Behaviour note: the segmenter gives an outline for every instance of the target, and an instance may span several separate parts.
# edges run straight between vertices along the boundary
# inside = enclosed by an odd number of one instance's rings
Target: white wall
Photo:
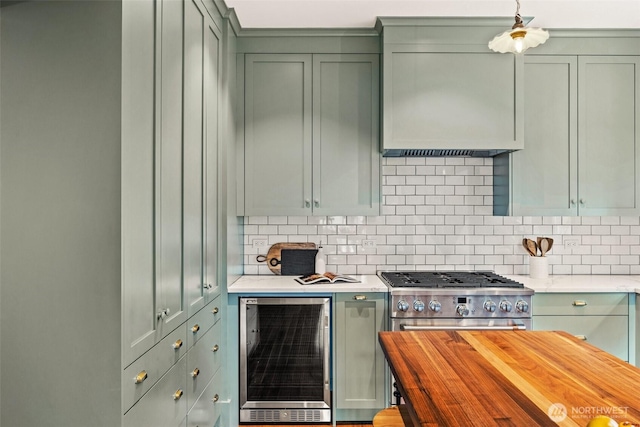
[[[271,274],[266,265],[257,263],[255,257],[260,252],[252,247],[253,238],[268,238],[270,245],[277,242],[322,241],[328,256],[328,270],[348,274],[374,274],[377,270],[416,269],[493,270],[500,274],[528,274],[528,257],[522,246],[522,237],[548,236],[556,240],[548,256],[552,274],[640,274],[640,217],[503,217],[493,216],[493,158],[383,158],[382,215],[373,217],[352,216],[342,217],[259,216],[245,218],[245,274]],[[578,240],[578,247],[564,247],[563,241],[568,238]],[[375,247],[363,247],[360,242],[364,239],[377,241]]]

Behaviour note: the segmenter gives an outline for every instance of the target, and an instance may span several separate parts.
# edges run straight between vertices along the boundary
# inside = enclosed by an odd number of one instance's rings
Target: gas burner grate
[[[490,287],[513,288],[523,288],[524,285],[489,271],[401,271],[397,272],[383,272],[379,274],[390,286],[395,287],[430,288],[483,288]]]

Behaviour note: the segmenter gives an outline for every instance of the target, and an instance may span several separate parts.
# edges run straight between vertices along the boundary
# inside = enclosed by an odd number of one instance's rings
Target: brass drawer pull
[[[577,300],[573,301],[572,305],[576,307],[582,307],[587,306],[587,302],[583,300]]]
[[[215,352],[217,352],[219,350],[219,346],[216,344],[212,347],[212,351]]]
[[[214,314],[217,314],[219,312],[219,308],[218,307],[214,307],[212,310],[213,315]]]
[[[200,327],[198,324],[195,324],[191,329],[193,333],[197,333],[199,331]]]
[[[586,335],[575,335],[576,338],[580,340],[587,341],[587,339]]]
[[[135,384],[139,384],[143,382],[147,379],[148,376],[146,371],[143,370],[134,378]]]
[[[365,301],[367,299],[366,295],[354,295],[353,298],[354,300],[359,301]]]
[[[217,394],[216,393],[212,399],[212,402],[215,403],[219,400],[219,395]]]
[[[177,350],[178,349],[180,349],[182,347],[183,343],[181,339],[177,339],[172,345],[173,348]]]
[[[199,375],[200,371],[198,368],[196,368],[192,371],[191,375],[194,379],[195,378]]]
[[[175,400],[179,400],[182,396],[183,395],[183,391],[180,389],[178,389],[173,395],[173,399]]]

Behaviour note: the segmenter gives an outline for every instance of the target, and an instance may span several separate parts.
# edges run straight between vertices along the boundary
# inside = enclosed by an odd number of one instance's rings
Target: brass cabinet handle
[[[198,324],[194,324],[196,325],[193,325],[191,329],[193,333],[197,333],[199,331],[200,327]]]
[[[217,314],[219,312],[219,308],[218,307],[214,307],[212,311],[213,314]]]
[[[135,384],[139,384],[143,382],[147,379],[148,376],[146,371],[143,370],[134,378]]]
[[[184,392],[180,389],[177,389],[173,395],[173,399],[175,400],[179,400],[182,397],[183,393]]]
[[[587,306],[587,302],[583,300],[577,300],[573,301],[572,305],[576,307],[580,307]]]
[[[198,368],[196,368],[192,371],[191,375],[194,379],[195,378],[199,375],[200,371]]]
[[[366,295],[355,295],[354,297],[353,295],[353,299],[357,301],[365,301],[367,299]]]
[[[212,347],[212,351],[215,352],[217,352],[219,350],[219,346],[216,344]]]
[[[181,339],[177,339],[172,345],[173,348],[177,350],[178,349],[180,349],[182,347],[183,343]]]
[[[574,336],[580,340],[587,341],[587,339],[586,335],[576,335]]]
[[[212,399],[212,402],[215,403],[219,400],[219,395],[217,394],[216,393]]]

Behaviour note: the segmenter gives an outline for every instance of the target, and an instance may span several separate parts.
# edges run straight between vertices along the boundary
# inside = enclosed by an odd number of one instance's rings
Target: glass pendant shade
[[[491,50],[502,53],[522,53],[528,49],[544,43],[549,37],[549,33],[543,29],[537,28],[524,28],[524,27],[507,31],[495,37],[489,42],[488,46]]]
[[[515,18],[515,23],[510,31],[507,31],[494,37],[487,45],[491,50],[502,53],[521,53],[530,48],[535,47],[546,42],[549,37],[549,33],[541,28],[528,28],[523,25],[521,17],[519,13],[520,5],[519,0],[516,0],[517,4],[517,8]]]

